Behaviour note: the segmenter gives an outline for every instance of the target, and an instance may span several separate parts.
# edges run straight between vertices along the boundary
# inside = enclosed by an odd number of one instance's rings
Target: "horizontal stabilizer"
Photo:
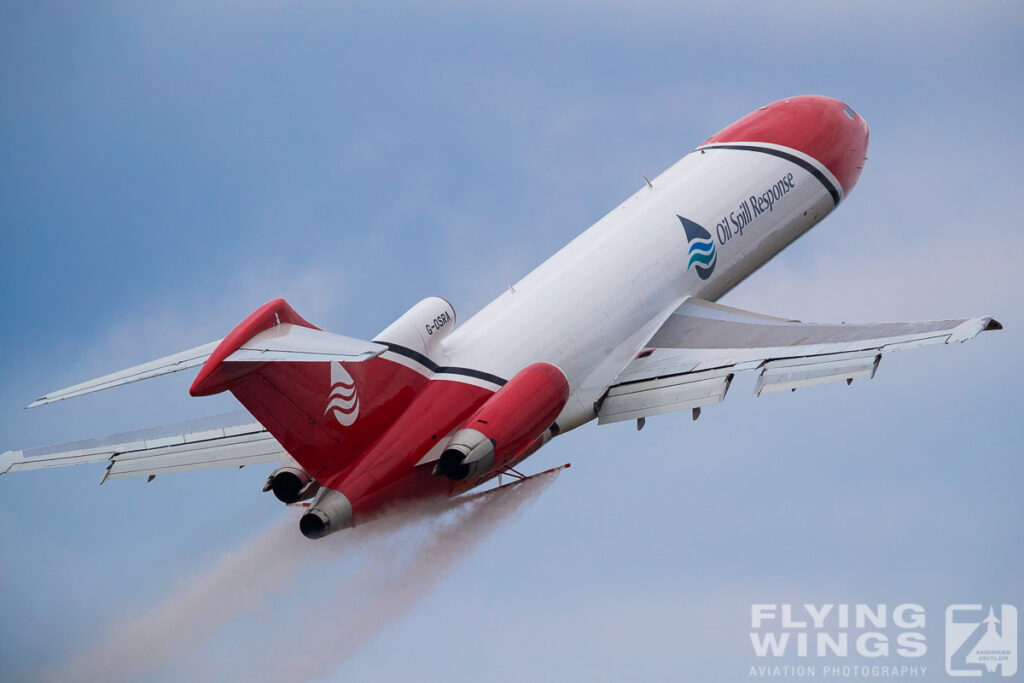
[[[46,394],[26,407],[30,408],[51,403],[175,372],[202,365],[221,341],[217,340],[213,342],[126,369]]]
[[[219,340],[47,394],[26,407],[31,408],[203,365],[217,352],[225,355],[218,363],[303,362],[323,362],[327,361],[360,362],[377,356],[387,350],[387,346],[323,331],[306,323],[292,311],[289,319],[283,313],[291,310],[283,300],[277,299],[258,309],[270,315],[266,327],[252,330],[241,339]],[[231,346],[230,350],[223,349],[226,340]],[[294,320],[305,324],[294,324],[286,320]]]
[[[257,334],[226,358],[224,362],[302,362],[327,361],[360,362],[377,356],[387,350],[386,346],[298,325],[282,323]]]

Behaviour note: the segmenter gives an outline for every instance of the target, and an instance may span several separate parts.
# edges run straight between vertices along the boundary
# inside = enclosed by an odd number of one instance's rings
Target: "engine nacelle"
[[[273,490],[274,495],[282,502],[288,504],[311,498],[317,493],[320,487],[292,456],[286,455],[279,466],[269,476],[264,486],[263,491]]]
[[[433,358],[438,345],[454,328],[456,319],[454,309],[448,301],[439,297],[429,297],[420,301],[374,338],[374,341],[399,345],[429,358]]]
[[[480,476],[511,461],[544,436],[566,403],[569,393],[568,381],[560,369],[551,364],[540,362],[524,368],[479,408],[453,436],[439,459],[436,472],[457,481]]]
[[[300,532],[309,539],[319,539],[331,533],[353,526],[353,509],[349,499],[343,494],[333,489],[323,488],[307,511],[300,519]]]

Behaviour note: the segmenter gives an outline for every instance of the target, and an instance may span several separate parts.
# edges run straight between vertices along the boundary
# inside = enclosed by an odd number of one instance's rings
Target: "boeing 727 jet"
[[[725,399],[735,372],[755,372],[757,395],[842,380],[873,377],[884,354],[926,345],[965,341],[1002,325],[990,317],[902,323],[862,324],[807,323],[726,307],[715,302],[834,210],[853,190],[865,162],[869,136],[867,123],[845,103],[821,96],[800,96],[768,104],[713,135],[461,325],[446,299],[426,297],[368,342],[320,330],[280,298],[265,304],[217,341],[45,395],[33,407],[201,365],[189,392],[195,397],[230,391],[248,412],[233,423],[139,432],[48,448],[6,452],[0,458],[0,473],[88,462],[108,462],[103,480],[278,461],[264,488],[286,504],[304,504],[300,532],[312,539],[365,522],[398,504],[428,497],[455,496],[509,472],[551,439],[594,420],[602,424],[685,410],[697,411]]]

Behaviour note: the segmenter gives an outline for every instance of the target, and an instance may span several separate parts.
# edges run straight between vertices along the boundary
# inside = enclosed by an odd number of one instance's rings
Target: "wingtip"
[[[14,463],[21,457],[23,451],[9,451],[0,453],[0,475],[6,474]]]
[[[971,340],[980,333],[984,331],[999,330],[1003,329],[1002,324],[994,318],[989,316],[966,320],[955,328],[948,341],[962,343]]]
[[[26,410],[51,403],[54,399],[48,396],[44,396],[35,400],[31,403],[24,407]]]

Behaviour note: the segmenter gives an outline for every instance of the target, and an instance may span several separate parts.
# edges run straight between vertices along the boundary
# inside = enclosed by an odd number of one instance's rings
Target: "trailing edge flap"
[[[277,441],[247,413],[242,411],[159,427],[134,431],[53,446],[0,453],[0,474],[29,470],[99,462],[109,462],[102,480],[142,476],[281,461],[286,452]]]
[[[224,362],[296,362],[331,361],[360,362],[384,353],[386,346],[294,324],[281,323],[256,334],[226,358]],[[203,365],[223,340],[213,342],[47,394],[30,404],[30,408]]]
[[[1001,323],[990,317],[903,323],[849,324],[805,323],[753,313],[689,297],[667,320],[610,386],[597,410],[600,424],[716,404],[723,400],[735,371],[759,369],[755,391],[757,395],[839,380],[873,376],[883,353],[931,344],[968,341],[982,331],[1002,329]]]

